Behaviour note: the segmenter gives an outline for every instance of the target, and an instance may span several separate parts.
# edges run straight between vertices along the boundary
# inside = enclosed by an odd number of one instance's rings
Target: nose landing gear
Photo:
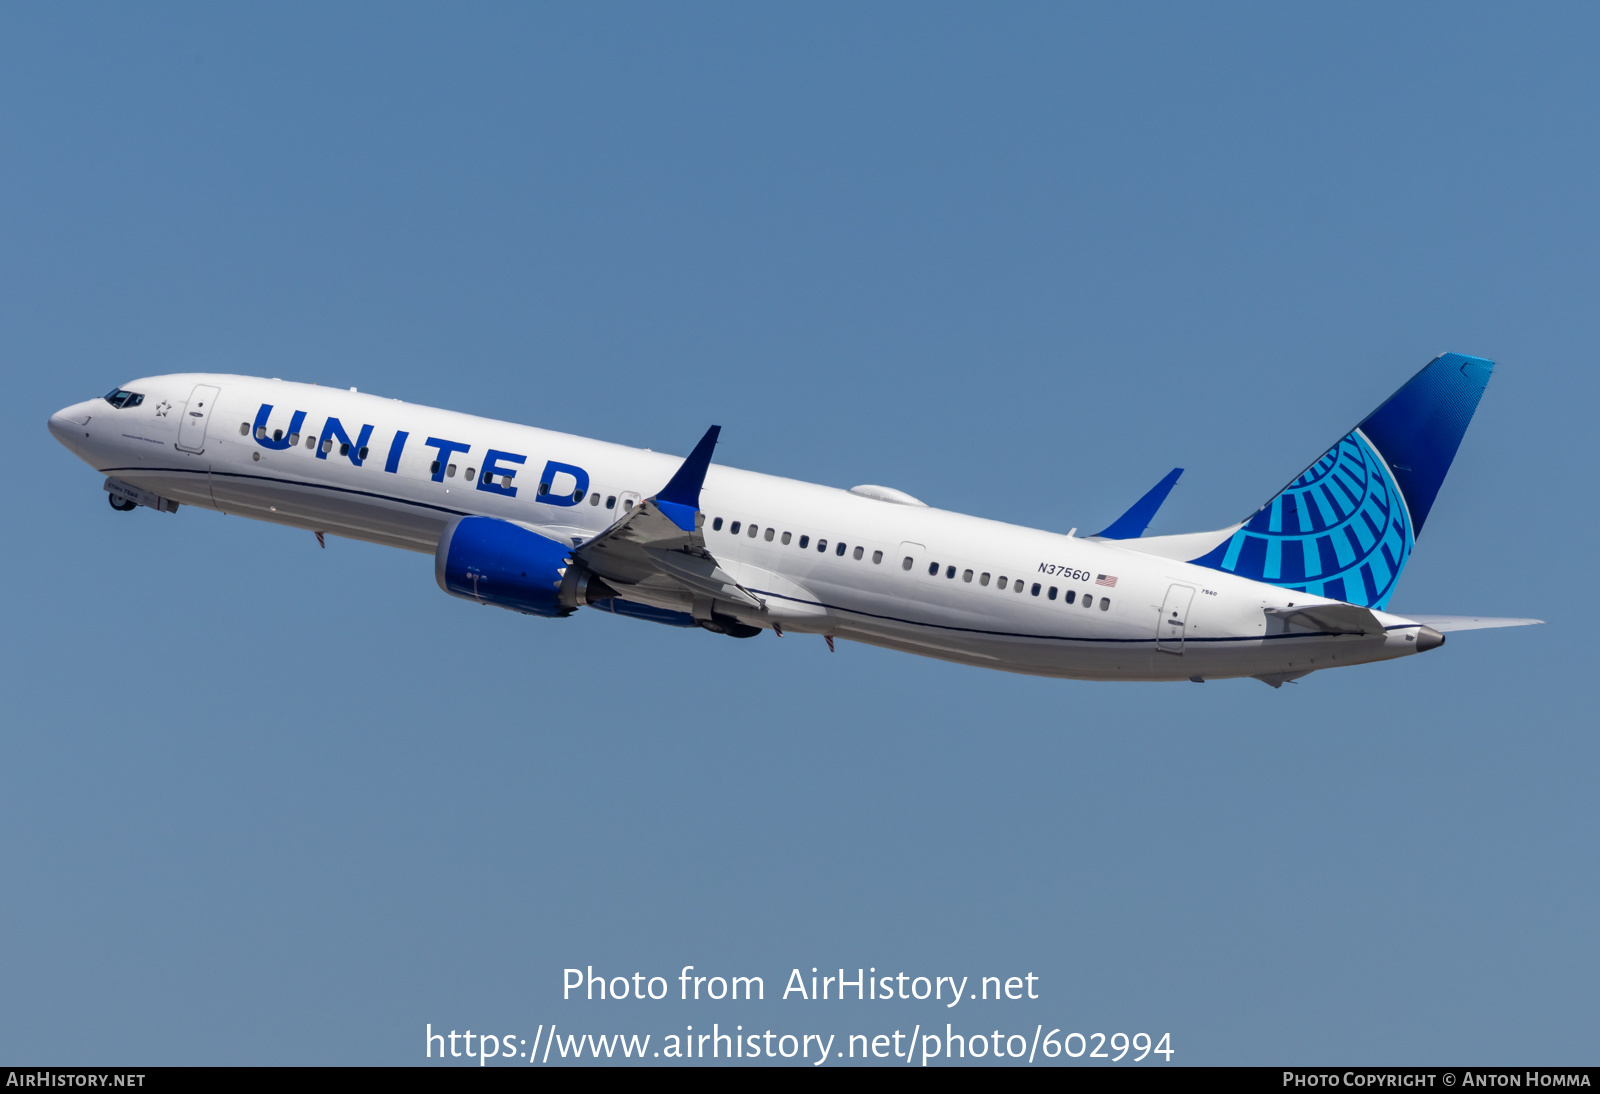
[[[160,496],[144,489],[108,476],[102,487],[107,493],[111,507],[120,512],[128,512],[141,505],[149,507],[160,512],[175,513],[180,507],[178,502]]]

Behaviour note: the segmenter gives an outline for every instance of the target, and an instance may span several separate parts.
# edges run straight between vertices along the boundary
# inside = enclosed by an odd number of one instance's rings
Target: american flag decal
[[[1117,576],[1101,574],[1096,577],[1096,584],[1108,587],[1115,587],[1117,583]]]

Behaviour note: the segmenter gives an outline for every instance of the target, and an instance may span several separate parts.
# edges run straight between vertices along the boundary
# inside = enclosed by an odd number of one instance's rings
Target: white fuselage
[[[1248,676],[1288,677],[1323,668],[1388,659],[1417,652],[1418,623],[1378,612],[1382,634],[1333,634],[1284,626],[1266,610],[1331,601],[1140,551],[1127,542],[1079,538],[713,464],[699,499],[705,543],[726,572],[765,601],[765,611],[728,603],[717,610],[754,626],[840,637],[963,663],[1039,675],[1095,679],[1176,680]],[[603,532],[634,504],[661,489],[682,462],[680,457],[358,393],[284,381],[220,374],[178,374],[132,381],[141,405],[119,409],[99,398],[53,415],[49,428],[69,449],[104,474],[183,504],[432,554],[451,519],[467,514],[503,518],[572,545]],[[656,588],[619,589],[625,598],[687,612],[689,601]],[[258,412],[272,406],[258,434]]]

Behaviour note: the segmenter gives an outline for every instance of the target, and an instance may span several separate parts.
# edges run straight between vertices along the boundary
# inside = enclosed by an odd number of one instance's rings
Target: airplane
[[[1409,656],[1438,648],[1450,631],[1534,624],[1541,620],[1391,614],[1385,610],[1494,367],[1485,359],[1447,352],[1431,362],[1246,519],[1211,532],[1143,536],[1183,469],[1175,469],[1110,526],[1093,536],[1039,530],[935,508],[895,488],[866,484],[846,490],[712,464],[720,427],[712,425],[686,458],[314,384],[225,374],[172,374],[139,379],[54,413],[47,427],[64,446],[102,474],[112,509],[174,512],[191,505],[311,531],[432,554],[437,585],[452,596],[533,616],[565,618],[581,608],[740,638],[807,634],[858,642],[984,668],[1066,679],[1199,682],[1248,676],[1278,688],[1311,672]]]

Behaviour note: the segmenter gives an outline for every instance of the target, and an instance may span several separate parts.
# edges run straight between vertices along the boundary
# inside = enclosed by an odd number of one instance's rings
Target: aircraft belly
[[[287,482],[215,474],[212,487],[215,507],[227,513],[427,553],[433,552],[452,514],[387,500]]]
[[[1198,677],[1205,679],[1245,678],[1267,674],[1310,672],[1326,668],[1385,660],[1413,652],[1394,638],[1351,636],[1311,637],[1272,641],[1243,636],[1236,642],[1190,643],[1180,656],[1155,651],[1153,642],[1099,642],[973,634],[924,626],[892,625],[856,618],[840,621],[831,633],[868,644],[978,666],[1040,676],[1094,680],[1185,681]]]

